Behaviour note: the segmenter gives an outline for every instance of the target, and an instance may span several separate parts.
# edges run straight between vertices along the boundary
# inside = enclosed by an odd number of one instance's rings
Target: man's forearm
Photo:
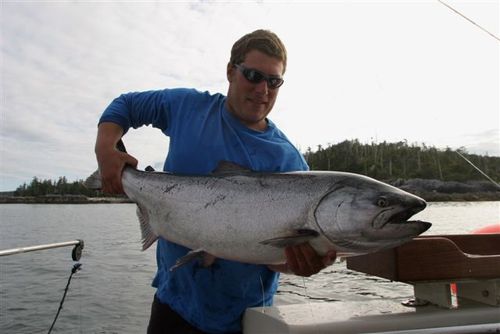
[[[104,122],[99,125],[95,147],[95,151],[98,161],[100,155],[105,153],[110,150],[115,149],[116,145],[122,136],[124,131],[120,125],[110,122]]]

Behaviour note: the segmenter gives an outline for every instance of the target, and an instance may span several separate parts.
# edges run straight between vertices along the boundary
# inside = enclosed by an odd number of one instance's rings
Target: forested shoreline
[[[449,148],[441,149],[402,142],[361,144],[358,140],[348,140],[326,147],[319,146],[315,152],[309,147],[304,155],[312,170],[330,170],[350,172],[369,176],[418,195],[429,201],[470,200],[500,200],[500,188],[482,174],[478,169],[493,180],[500,180],[500,157],[492,157],[466,153],[465,149],[453,150]],[[128,198],[107,196],[101,192],[87,189],[81,180],[70,182],[63,176],[56,180],[33,178],[29,184],[24,183],[12,193],[3,193],[0,197],[0,203],[107,203],[128,202]]]
[[[382,181],[390,181],[400,179],[406,180],[411,179],[427,179],[462,182],[487,180],[486,178],[465,160],[463,156],[470,161],[478,168],[494,180],[500,180],[500,157],[492,157],[473,154],[468,154],[465,149],[453,150],[449,148],[441,149],[413,144],[410,145],[404,141],[393,143],[384,142],[380,143],[363,144],[356,140],[347,140],[324,148],[318,145],[317,151],[312,151],[309,147],[304,155],[309,165],[312,170],[331,170],[351,172],[366,175]]]
[[[485,155],[468,154],[465,149],[453,150],[449,148],[441,149],[424,145],[409,144],[405,141],[394,143],[377,143],[363,144],[356,140],[347,140],[324,148],[320,145],[315,152],[309,148],[304,155],[309,165],[312,170],[332,170],[349,172],[361,174],[377,179],[422,197],[429,201],[451,201],[500,200],[500,189],[496,180],[500,180],[500,157],[492,157]],[[478,169],[488,176],[493,182],[481,173]]]

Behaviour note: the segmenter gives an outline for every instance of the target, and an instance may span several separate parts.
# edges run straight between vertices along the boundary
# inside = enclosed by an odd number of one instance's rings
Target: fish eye
[[[386,207],[390,204],[389,203],[388,199],[384,197],[380,197],[377,201],[376,205],[382,208]]]

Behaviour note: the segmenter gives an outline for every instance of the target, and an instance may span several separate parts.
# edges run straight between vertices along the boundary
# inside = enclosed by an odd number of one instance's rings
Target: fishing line
[[[500,38],[495,35],[484,28],[482,27],[478,24],[461,13],[460,12],[449,5],[440,0],[436,0],[439,2],[467,20],[471,23],[473,24],[497,40],[500,41]]]
[[[265,294],[264,287],[262,279],[262,277],[260,274],[259,277],[261,286],[262,298],[262,313],[265,313]]]
[[[63,296],[60,303],[59,308],[54,319],[52,324],[48,332],[48,334],[50,334],[52,331],[57,320],[61,310],[66,297],[72,277],[77,271],[81,269],[81,265],[80,263],[76,263],[73,267],[66,286],[64,292]]]
[[[500,184],[495,181],[480,169],[476,166],[469,160],[463,155],[460,152],[456,151],[457,154],[461,157],[467,162],[484,176],[490,181],[494,184],[499,188],[500,188]]]
[[[312,316],[314,317],[314,312],[312,312],[311,306],[310,295],[309,297],[306,285],[306,281],[304,276],[302,276],[303,290],[304,288],[304,295],[305,295],[309,310]]]
[[[306,284],[305,277],[302,276],[301,278],[302,278],[303,287],[304,291],[304,294],[308,303],[309,304],[310,304],[310,300],[307,289]]]
[[[83,332],[82,320],[82,316],[83,312],[82,313],[83,306],[82,308],[83,303],[83,299],[82,298],[78,298],[79,304],[79,313],[78,311],[79,319],[79,324],[80,334],[84,333]],[[78,290],[78,295],[81,296],[82,296],[82,284],[78,284],[77,286]]]
[[[304,289],[304,294],[306,298],[307,305],[311,318],[311,319],[315,319],[315,313],[311,304],[311,299],[308,293],[306,285],[306,280],[304,276],[302,276],[303,287]]]

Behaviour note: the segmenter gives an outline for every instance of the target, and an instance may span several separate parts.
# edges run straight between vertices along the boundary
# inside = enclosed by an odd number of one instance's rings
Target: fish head
[[[426,208],[426,202],[419,197],[379,181],[360,175],[345,173],[345,177],[335,184],[322,198],[316,208],[314,214],[316,223],[327,239],[334,244],[336,249],[343,252],[360,254],[374,252],[382,249],[395,247],[412,239],[430,228],[431,223],[415,220],[409,220],[412,216]]]

